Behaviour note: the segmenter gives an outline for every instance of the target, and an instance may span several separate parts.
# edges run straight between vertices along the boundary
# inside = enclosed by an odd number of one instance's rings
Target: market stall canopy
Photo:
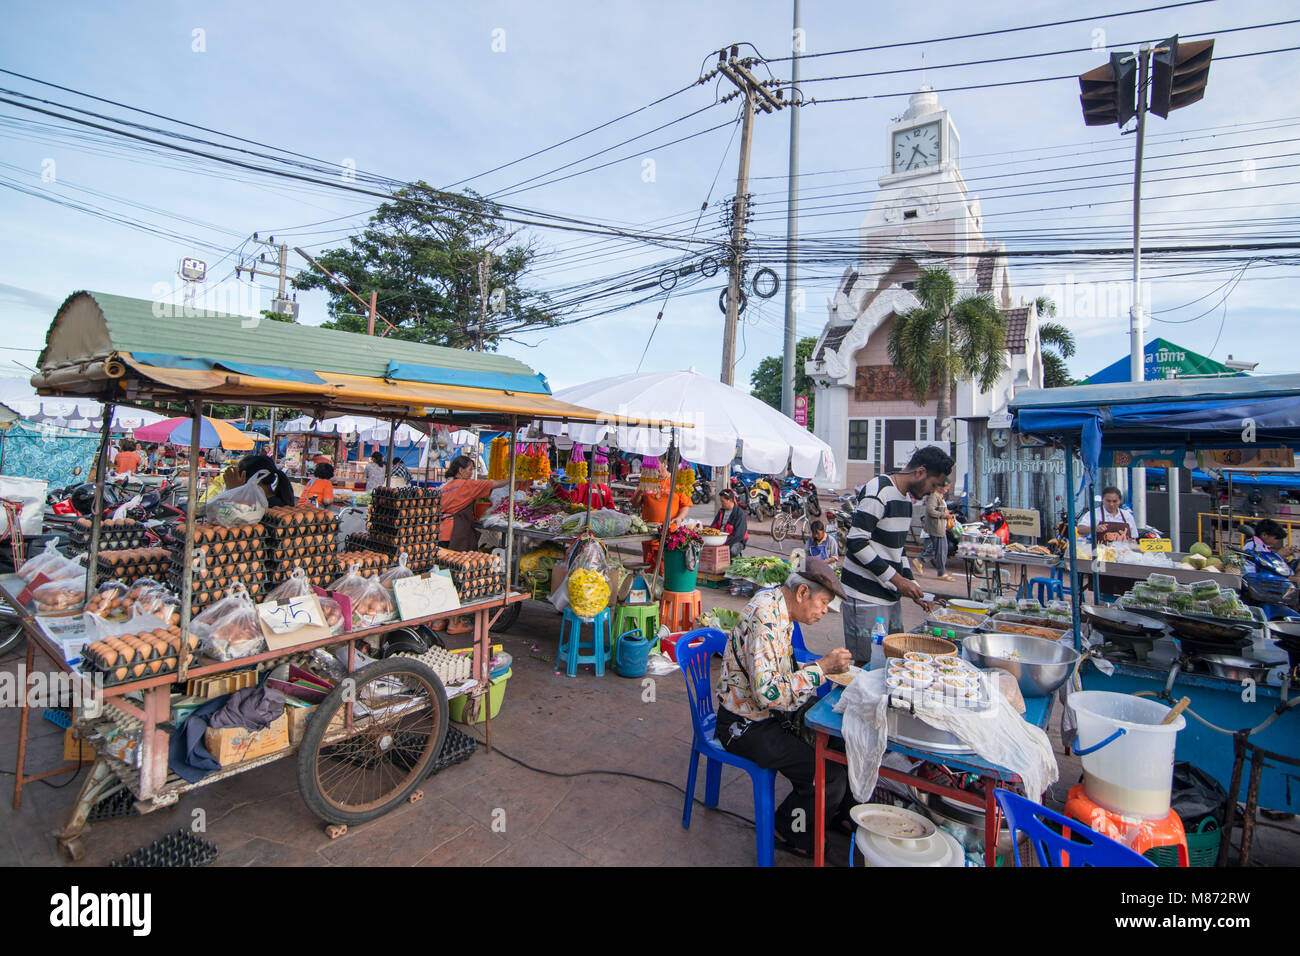
[[[0,400],[25,420],[67,428],[97,430],[102,427],[103,405],[98,401],[82,399],[41,398],[26,378],[2,378],[0,382]],[[111,430],[116,433],[124,433],[163,420],[168,416],[147,410],[117,407],[114,412]]]
[[[1144,347],[1144,380],[1148,381],[1195,376],[1237,377],[1245,374],[1239,370],[1235,370],[1224,364],[1157,336]],[[1085,380],[1082,384],[1111,384],[1131,381],[1131,361],[1128,355]]]
[[[231,451],[251,450],[254,446],[255,436],[246,433],[224,421],[203,416],[201,420],[199,442],[200,448],[213,448],[218,446]],[[136,430],[133,437],[138,441],[164,443],[187,446],[191,443],[192,421],[187,417],[175,417]]]
[[[375,417],[344,415],[319,419],[308,416],[300,416],[284,424],[278,431],[282,434],[345,435],[356,435],[363,441],[370,443],[387,441],[391,427],[389,422]],[[425,440],[424,432],[403,424],[398,427],[394,444],[401,445],[417,444]]]
[[[1078,436],[1085,471],[1094,477],[1104,449],[1217,448],[1291,446],[1300,441],[1300,374],[1231,378],[1117,383],[1022,391],[1009,403],[1016,431],[1043,437]]]
[[[436,418],[455,412],[594,422],[607,417],[605,413],[555,400],[544,378],[517,360],[490,353],[472,352],[242,316],[209,312],[103,293],[76,292],[62,304],[50,328],[31,383],[40,393],[103,398],[128,405],[192,395],[203,401],[286,406],[311,410],[320,417],[331,411],[415,419]]]
[[[559,391],[556,398],[611,410],[616,414],[612,421],[586,425],[543,423],[546,434],[566,436],[587,446],[607,441],[628,452],[658,456],[667,453],[671,429],[637,427],[635,419],[685,421],[695,426],[680,433],[681,456],[684,460],[712,466],[727,466],[735,456],[737,442],[743,443],[742,458],[745,469],[764,474],[781,474],[788,465],[796,476],[835,481],[836,464],[830,447],[783,414],[745,392],[692,370],[614,376]]]

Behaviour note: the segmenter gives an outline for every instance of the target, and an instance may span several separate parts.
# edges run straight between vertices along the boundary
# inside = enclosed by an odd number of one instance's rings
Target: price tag
[[[405,621],[437,614],[459,608],[461,604],[458,594],[450,578],[439,574],[432,574],[428,576],[415,576],[394,580],[394,591],[401,620]]]
[[[279,650],[327,637],[330,632],[318,599],[314,593],[284,601],[266,602],[258,605],[259,623],[269,649]]]
[[[325,621],[318,599],[312,594],[284,601],[268,602],[258,606],[259,616],[272,633],[279,635],[289,633],[308,626],[325,626]]]
[[[1141,553],[1170,553],[1172,550],[1172,543],[1170,539],[1148,539],[1144,538],[1139,540],[1139,545]]]

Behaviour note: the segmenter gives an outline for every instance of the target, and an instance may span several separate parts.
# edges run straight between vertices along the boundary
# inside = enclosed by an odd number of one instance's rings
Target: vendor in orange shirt
[[[447,480],[441,487],[439,538],[450,550],[465,551],[475,550],[478,538],[474,528],[474,501],[489,495],[491,491],[509,484],[509,479],[490,480],[473,478],[476,463],[468,456],[459,456],[451,462],[446,471]]]
[[[656,457],[643,458],[641,484],[629,501],[632,507],[640,506],[642,519],[649,524],[661,524],[665,519],[670,520],[677,518],[683,511],[691,506],[692,502],[690,495],[675,493],[673,486],[673,476],[669,475],[666,468],[661,468]],[[647,490],[647,471],[662,473],[657,485]]]
[[[315,465],[313,481],[307,485],[299,499],[299,506],[310,504],[314,498],[317,507],[326,507],[333,503],[334,491],[331,479],[335,476],[333,466],[325,462]]]
[[[113,460],[112,471],[116,474],[133,474],[140,471],[141,458],[136,449],[136,441],[128,438],[122,442],[121,449]]]

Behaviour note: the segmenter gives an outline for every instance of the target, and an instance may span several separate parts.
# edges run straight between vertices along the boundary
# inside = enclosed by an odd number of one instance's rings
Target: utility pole
[[[745,102],[742,114],[741,142],[736,194],[733,209],[731,251],[722,355],[721,382],[734,386],[735,340],[738,319],[745,246],[745,226],[747,210],[747,193],[754,112],[758,108],[769,114],[787,104],[778,95],[774,95],[749,70],[759,60],[752,58],[740,59],[738,45],[733,45],[729,50],[720,50],[715,70],[736,85],[737,91],[723,98],[724,102],[732,96],[743,94]]]
[[[278,261],[278,268],[274,271],[260,270],[257,265],[267,262],[265,254],[242,262],[236,269],[236,279],[240,278],[242,272],[249,272],[250,278],[260,275],[278,279],[278,293],[272,304],[270,311],[287,316],[296,321],[298,313],[298,304],[295,299],[286,299],[287,267],[287,244],[276,244],[273,235],[267,240],[261,240],[255,232],[251,241],[256,244],[270,247],[275,250]]]
[[[489,249],[484,249],[482,258],[477,265],[478,280],[480,295],[479,322],[476,347],[479,352],[483,350],[484,331],[488,304],[490,273],[492,254]]]
[[[1150,44],[1144,44],[1138,52],[1139,68],[1137,96],[1134,191],[1133,208],[1133,250],[1132,295],[1130,313],[1130,373],[1132,382],[1144,381],[1145,368],[1143,319],[1141,293],[1141,192],[1145,126],[1148,106],[1148,88],[1152,50]],[[1146,491],[1145,468],[1133,468],[1132,472],[1131,501],[1135,521],[1139,528],[1146,526]],[[1175,487],[1168,492],[1171,499],[1176,493]]]
[[[790,140],[788,172],[786,286],[784,330],[783,375],[781,394],[781,412],[788,417],[794,416],[794,385],[796,374],[797,318],[795,308],[795,288],[797,280],[798,217],[798,189],[799,109],[792,109],[790,116]],[[800,55],[804,48],[804,37],[800,24],[801,0],[794,0],[792,38],[792,67],[791,80],[792,88],[797,86],[800,76]]]

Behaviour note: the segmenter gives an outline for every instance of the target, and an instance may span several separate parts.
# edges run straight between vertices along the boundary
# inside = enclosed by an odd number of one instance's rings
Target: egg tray
[[[304,521],[286,520],[280,515],[268,513],[263,518],[263,525],[269,534],[295,530],[301,528],[326,526],[330,524],[337,525],[337,518],[320,515],[310,516],[311,520]]]
[[[128,565],[122,564],[109,565],[100,558],[97,562],[95,576],[96,587],[107,581],[124,579],[133,581],[145,577],[160,579],[168,572],[168,564],[165,559],[153,562],[142,562]]]
[[[336,554],[336,547],[334,541],[326,543],[307,545],[288,546],[269,550],[265,553],[264,558],[267,562],[280,562],[298,559],[331,558]]]
[[[353,564],[361,563],[361,575],[368,577],[388,569],[393,563],[392,556],[381,553],[362,555],[353,550],[349,550],[338,554],[333,557],[333,566],[338,569],[340,574],[347,572]]]
[[[82,650],[83,669],[92,669],[103,672],[125,664],[145,663],[176,656],[181,643],[179,633],[168,632],[167,638],[157,638],[152,631],[139,634],[125,634],[90,642]],[[116,648],[118,656],[110,660],[101,657],[101,644],[125,644],[126,648]],[[197,650],[199,641],[192,633],[187,642],[191,651]],[[160,651],[158,644],[164,645]]]
[[[441,489],[405,488],[398,489],[378,488],[372,492],[372,507],[377,506],[384,509],[399,510],[424,507],[431,505],[438,506],[441,500]]]
[[[395,525],[383,522],[371,522],[368,527],[368,533],[372,536],[395,542],[402,540],[416,541],[425,540],[431,540],[437,537],[439,526],[439,519],[435,517],[426,521],[404,525]]]
[[[101,529],[99,551],[132,549],[146,547],[149,541],[149,535],[142,527],[133,529]],[[74,528],[70,535],[71,543],[89,549],[92,535],[89,529]]]
[[[132,793],[124,786],[103,799],[90,808],[87,817],[87,822],[92,823],[140,815],[135,807],[135,799]]]
[[[111,861],[109,866],[133,868],[140,867],[196,867],[208,865],[216,860],[219,850],[215,844],[202,840],[183,827],[174,832],[117,860]]]
[[[102,676],[104,686],[114,686],[171,674],[177,671],[178,656],[170,656],[146,662],[138,662],[128,665],[118,665],[108,670],[100,670],[92,667],[84,670],[88,674]],[[198,654],[191,652],[189,656],[189,666],[193,666],[198,661]]]
[[[220,541],[261,540],[266,527],[260,523],[252,525],[230,527],[208,524],[196,523],[194,527],[194,538],[196,547]],[[177,523],[177,535],[181,537],[185,535],[184,521]]]
[[[268,528],[263,540],[268,547],[278,543],[284,543],[315,535],[337,536],[338,526],[336,520],[332,522],[306,525],[297,525]]]
[[[502,595],[504,586],[502,581],[492,584],[479,584],[463,587],[457,586],[457,593],[463,603],[468,603]]]

